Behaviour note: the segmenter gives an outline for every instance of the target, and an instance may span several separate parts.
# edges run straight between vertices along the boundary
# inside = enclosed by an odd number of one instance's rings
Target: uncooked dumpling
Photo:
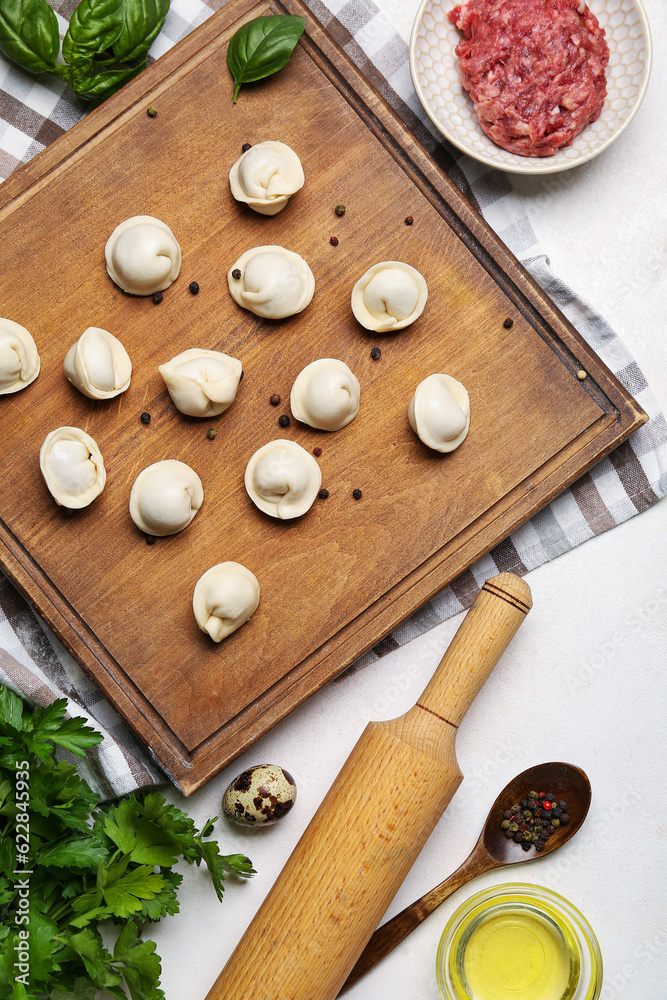
[[[89,327],[69,350],[64,361],[64,371],[69,381],[87,397],[100,400],[114,397],[125,391],[130,385],[132,366],[129,356],[120,341],[106,330],[99,328]]]
[[[311,507],[321,486],[321,471],[315,459],[297,443],[287,439],[275,439],[256,451],[248,462],[245,474],[245,485],[249,496],[260,510],[276,518],[289,519],[302,515]]]
[[[40,468],[48,489],[58,504],[71,509],[80,509],[89,505],[103,490],[106,480],[106,473],[101,452],[95,440],[81,429],[73,426],[62,426],[49,433],[42,444],[40,451]]]
[[[316,360],[305,367],[298,375],[291,390],[290,407],[295,418],[314,428],[330,431],[338,430],[350,423],[358,413],[360,404],[360,387],[357,378],[346,364],[338,359],[326,358]]]
[[[121,223],[110,236],[105,247],[107,270],[112,280],[126,292],[137,295],[150,295],[168,288],[179,275],[182,258],[180,247],[170,228],[159,219],[149,216],[135,216]]]
[[[196,584],[193,597],[193,610],[199,628],[206,633],[216,642],[220,642],[246,622],[257,609],[260,598],[260,588],[256,576],[243,565],[229,560],[214,566],[203,574]]]
[[[239,360],[221,352],[196,348],[192,348],[176,356],[158,369],[164,380],[172,400],[180,412],[197,417],[212,417],[225,411],[234,400],[242,372],[242,366]]]
[[[228,286],[233,299],[241,306],[264,318],[281,319],[301,312],[312,301],[315,285],[313,273],[305,260],[298,254],[276,245],[265,245],[248,250],[233,264],[228,273]],[[235,271],[240,277],[234,277]]]
[[[451,452],[462,443],[468,432],[470,421],[470,405],[468,393],[462,383],[447,374],[436,373],[429,376],[419,383],[410,403],[408,413],[410,425],[423,443],[434,450],[444,453]]]
[[[144,469],[137,477],[132,488],[130,498],[130,515],[139,529],[154,536],[166,536],[182,531],[191,523],[203,502],[203,488],[199,476],[185,463],[175,460],[163,460]]]
[[[277,141],[265,141],[254,145],[242,155],[232,167],[229,176],[230,187],[233,197],[238,201],[246,203],[252,209],[260,214],[273,216],[283,209],[291,196],[304,185],[304,173],[298,156],[287,144]]]
[[[40,359],[34,339],[28,330],[12,320],[0,318],[0,395],[15,393],[27,386],[37,378],[40,370]]]
[[[374,265],[358,280],[354,287],[351,298],[351,306],[356,319],[364,328],[377,332],[391,332],[405,328],[416,320],[423,311],[428,295],[426,282],[421,273],[408,264],[398,261],[386,261]]]

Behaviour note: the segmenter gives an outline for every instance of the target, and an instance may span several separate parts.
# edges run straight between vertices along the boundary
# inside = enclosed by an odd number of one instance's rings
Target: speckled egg
[[[281,767],[271,764],[264,764],[254,766],[242,772],[230,783],[223,796],[222,806],[224,814],[230,821],[245,826],[267,826],[276,822],[292,808],[296,798],[296,785],[291,775]]]

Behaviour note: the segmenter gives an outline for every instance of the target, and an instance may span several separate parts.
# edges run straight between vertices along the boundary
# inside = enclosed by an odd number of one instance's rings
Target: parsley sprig
[[[165,1000],[160,985],[161,964],[152,941],[141,938],[141,925],[179,911],[177,891],[183,877],[172,868],[179,859],[207,868],[218,899],[222,900],[225,874],[254,875],[251,862],[243,854],[221,855],[217,841],[209,839],[216,817],[198,831],[192,819],[154,790],[143,796],[129,795],[114,803],[98,805],[98,797],[68,762],[55,760],[57,746],[82,757],[103,738],[79,718],[65,719],[67,701],[60,700],[45,708],[29,709],[17,695],[0,685],[0,996],[21,1000],[94,1000],[98,988],[117,1000]],[[15,964],[27,929],[29,948],[29,976],[20,982]],[[110,920],[118,931],[111,951],[105,944],[97,924]],[[29,919],[24,922],[19,885],[28,883]],[[27,826],[29,832],[22,839],[16,835]],[[30,845],[22,854],[19,844]]]

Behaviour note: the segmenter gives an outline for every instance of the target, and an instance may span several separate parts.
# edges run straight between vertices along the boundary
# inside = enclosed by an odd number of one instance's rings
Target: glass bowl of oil
[[[436,959],[436,976],[441,997],[445,1000],[598,1000],[602,984],[602,957],[597,939],[589,923],[573,904],[552,890],[533,884],[512,883],[499,885],[473,895],[452,915],[441,938]]]

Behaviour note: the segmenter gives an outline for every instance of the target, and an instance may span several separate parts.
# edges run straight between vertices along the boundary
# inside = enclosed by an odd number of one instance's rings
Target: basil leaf
[[[249,21],[236,31],[230,40],[227,52],[227,63],[235,82],[233,100],[235,104],[242,84],[259,80],[272,75],[286,65],[305,27],[304,17],[288,15],[269,15],[258,17]]]
[[[170,0],[130,0],[123,4],[122,15],[122,31],[112,47],[117,61],[130,62],[136,59],[143,59],[162,27],[168,11]]]
[[[45,0],[0,0],[0,50],[9,58],[32,72],[37,73],[53,69],[59,50],[59,38],[58,23],[54,12]]]
[[[118,14],[125,0],[82,0],[71,16],[69,27],[63,40],[63,55],[65,62],[71,65],[82,62],[111,48],[120,35],[123,27],[121,19]]]
[[[77,95],[86,100],[100,102],[111,96],[124,85],[146,68],[145,60],[137,66],[114,68],[89,75],[92,64],[88,63],[83,72],[78,72],[78,65],[74,67],[69,80],[70,85]]]

